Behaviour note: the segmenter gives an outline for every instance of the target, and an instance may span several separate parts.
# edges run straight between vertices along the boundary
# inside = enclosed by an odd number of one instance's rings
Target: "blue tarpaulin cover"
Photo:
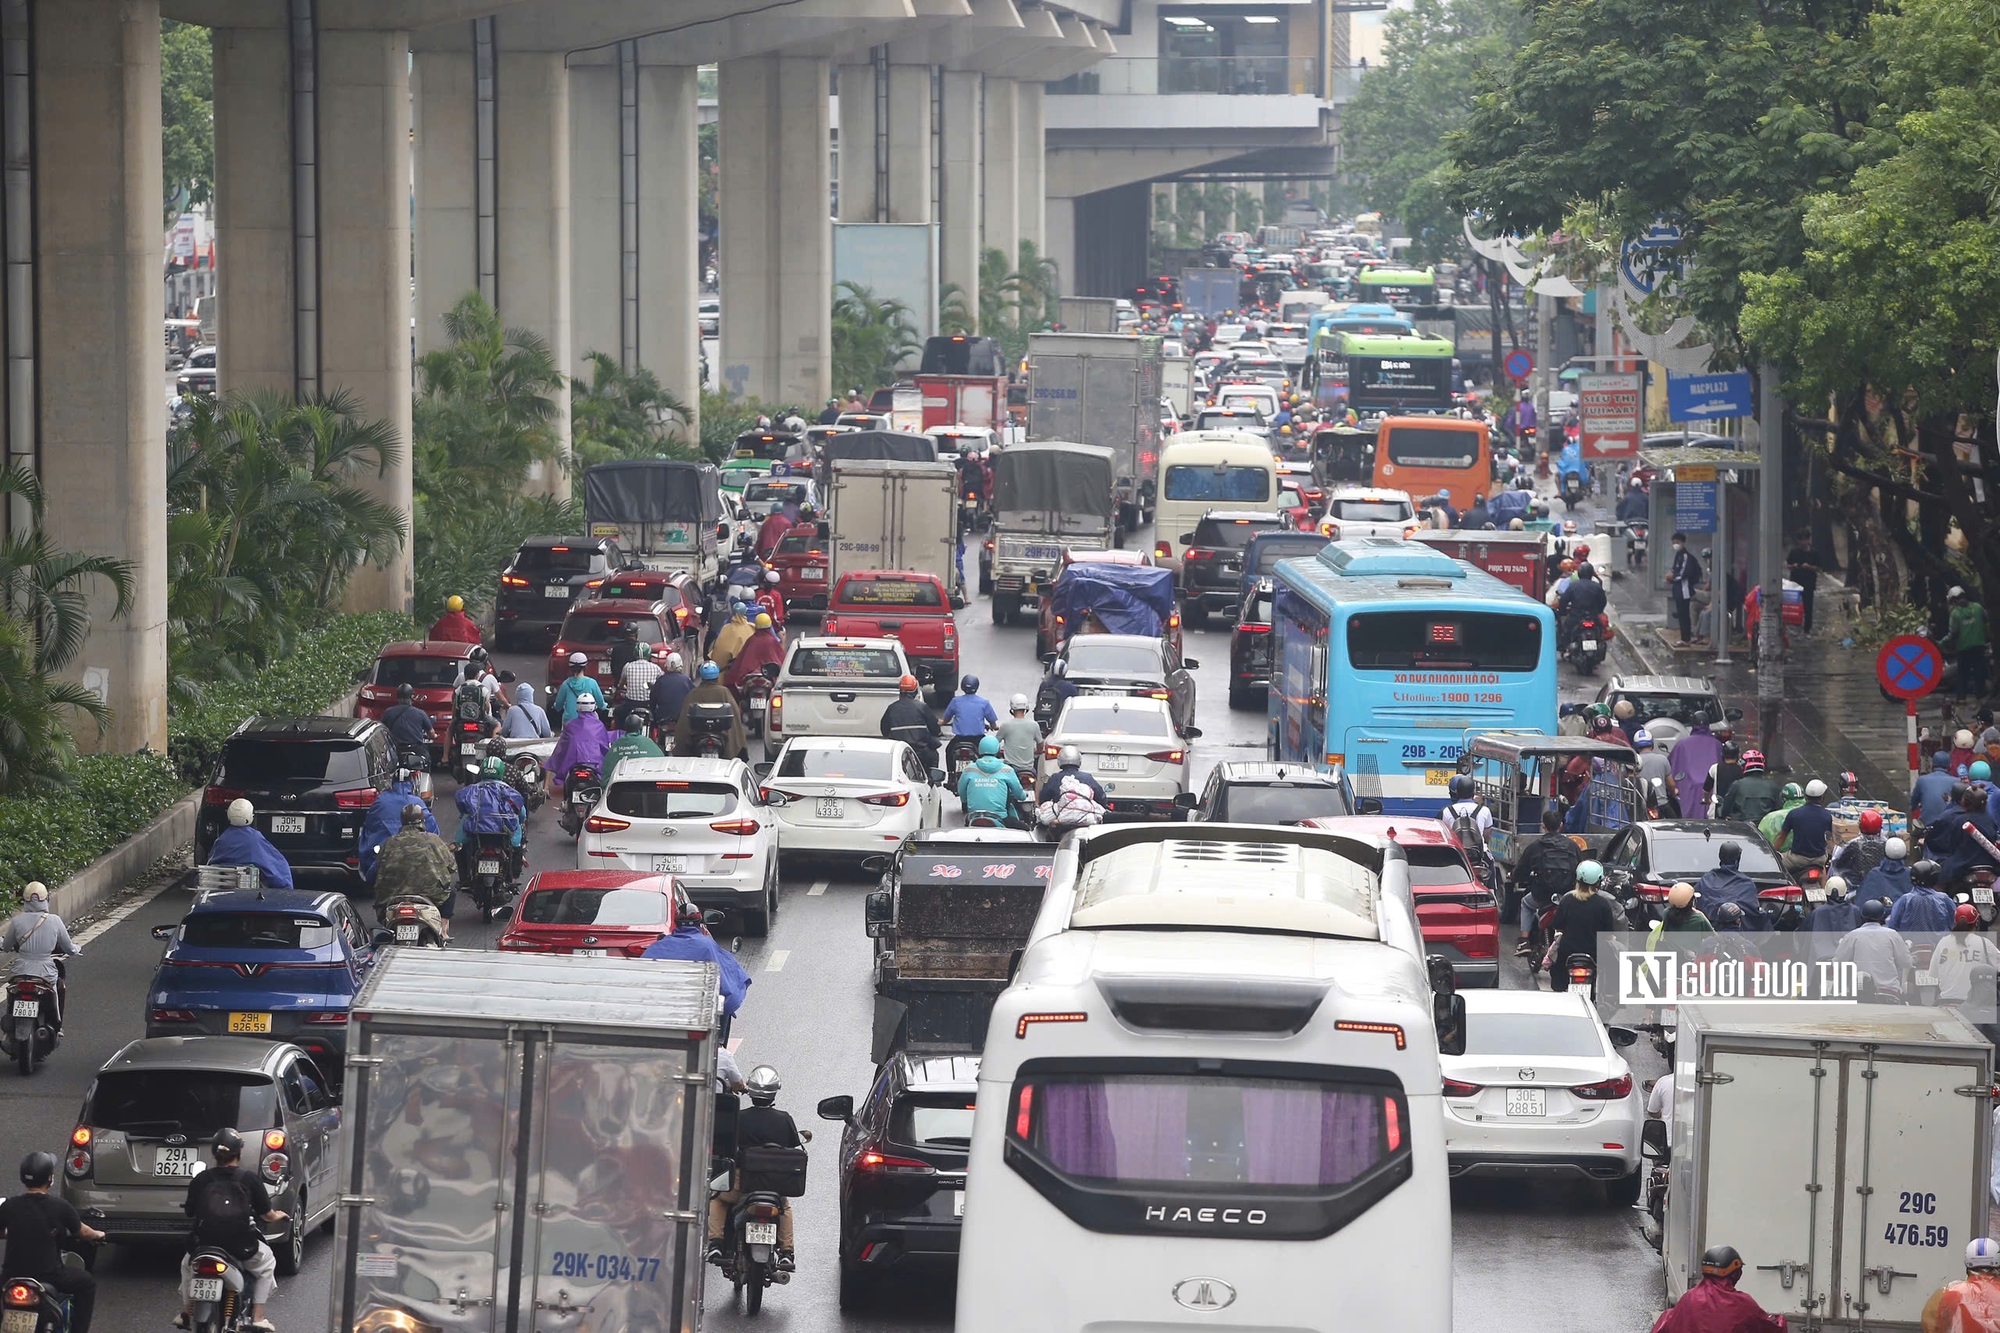
[[[1175,578],[1173,570],[1158,567],[1084,563],[1066,567],[1056,581],[1053,597],[1055,611],[1071,631],[1081,624],[1085,613],[1093,614],[1108,633],[1160,635],[1175,606]]]

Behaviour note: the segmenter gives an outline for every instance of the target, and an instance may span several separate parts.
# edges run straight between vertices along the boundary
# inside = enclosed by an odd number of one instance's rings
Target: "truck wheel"
[[[1647,1168],[1643,1163],[1624,1178],[1606,1183],[1607,1202],[1612,1206],[1629,1208],[1637,1204],[1642,1191]]]
[[[1112,536],[1112,548],[1123,550],[1127,537],[1127,529],[1122,519],[1115,524]]]
[[[1019,598],[1017,594],[996,593],[992,597],[992,619],[995,626],[1009,626],[1018,608]]]
[[[993,591],[993,582],[990,568],[982,563],[979,568],[978,583],[978,590],[981,595],[990,595]]]

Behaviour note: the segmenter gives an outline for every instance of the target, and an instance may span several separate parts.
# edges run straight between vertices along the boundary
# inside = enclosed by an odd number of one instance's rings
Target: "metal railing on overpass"
[[[1162,56],[1106,59],[1067,79],[1047,84],[1047,93],[1061,95],[1104,95],[1121,94],[1160,95],[1189,94],[1324,96],[1321,62],[1311,57],[1221,56]]]

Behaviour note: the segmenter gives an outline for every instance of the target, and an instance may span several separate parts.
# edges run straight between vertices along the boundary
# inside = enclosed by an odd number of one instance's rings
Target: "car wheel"
[[[878,1285],[873,1277],[842,1263],[839,1272],[839,1308],[844,1311],[859,1310],[873,1303]]]
[[[301,1195],[292,1216],[288,1219],[286,1236],[279,1246],[274,1248],[277,1274],[287,1277],[296,1276],[303,1266],[305,1229],[302,1215],[306,1207],[306,1197]]]
[[[766,895],[761,897],[758,908],[744,910],[742,914],[743,933],[750,938],[766,938],[770,931],[772,913],[770,897]]]
[[[768,918],[774,921],[779,912],[781,889],[781,882],[776,869],[776,861],[774,856],[767,871],[766,882],[766,898],[768,905]]]
[[[1239,682],[1232,680],[1229,686],[1228,697],[1228,705],[1233,710],[1247,710],[1252,707],[1250,690]]]
[[[1605,1187],[1608,1204],[1614,1207],[1632,1207],[1637,1204],[1643,1189],[1646,1171],[1643,1164],[1619,1180],[1608,1182]]]
[[[1185,604],[1183,618],[1185,623],[1189,628],[1198,629],[1204,629],[1208,623],[1209,615],[1207,608],[1200,601],[1192,601]]]

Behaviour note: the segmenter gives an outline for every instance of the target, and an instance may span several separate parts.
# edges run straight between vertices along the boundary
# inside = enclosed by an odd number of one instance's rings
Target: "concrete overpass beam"
[[[420,356],[446,344],[442,317],[468,292],[480,289],[480,270],[477,231],[477,180],[475,66],[472,50],[418,52],[414,58],[414,110],[418,167],[414,182],[415,204],[416,347]]]
[[[888,180],[888,222],[926,225],[932,221],[933,172],[933,70],[927,65],[893,64],[889,65]]]
[[[288,395],[296,391],[293,185],[288,31],[280,28],[217,30],[213,35],[216,194],[215,217],[218,245],[230,262],[218,269],[219,340],[218,379],[223,391],[266,389]]]
[[[840,219],[844,222],[930,223],[931,219],[932,175],[932,69],[926,65],[893,62],[897,43],[875,48],[879,58],[864,64],[842,65],[840,81]]]
[[[983,244],[981,195],[982,177],[982,74],[948,70],[943,73],[940,109],[942,151],[940,265],[942,283],[955,283],[964,293],[968,308],[976,312],[979,307],[979,264]]]
[[[691,416],[689,438],[698,438],[700,396],[699,265],[697,68],[685,66],[638,66],[638,234],[639,363],[654,371],[662,384],[686,405]]]
[[[112,598],[92,589],[93,629],[72,670],[114,710],[100,748],[127,752],[146,746],[163,753],[166,745],[166,605],[165,421],[160,334],[165,292],[160,279],[162,188],[159,16],[157,0],[66,0],[34,8],[32,64],[36,157],[46,170],[35,196],[36,309],[10,312],[9,327],[35,326],[41,396],[40,435],[54,447],[42,451],[46,533],[57,546],[131,561],[135,582],[132,612],[124,621],[111,621]],[[87,749],[100,747],[93,728],[84,724],[78,736]]]
[[[830,383],[831,234],[828,213],[830,190],[828,64],[815,58],[758,56],[724,62],[720,68],[720,213],[722,286],[726,296],[720,379],[731,392],[807,408],[826,399]]]

